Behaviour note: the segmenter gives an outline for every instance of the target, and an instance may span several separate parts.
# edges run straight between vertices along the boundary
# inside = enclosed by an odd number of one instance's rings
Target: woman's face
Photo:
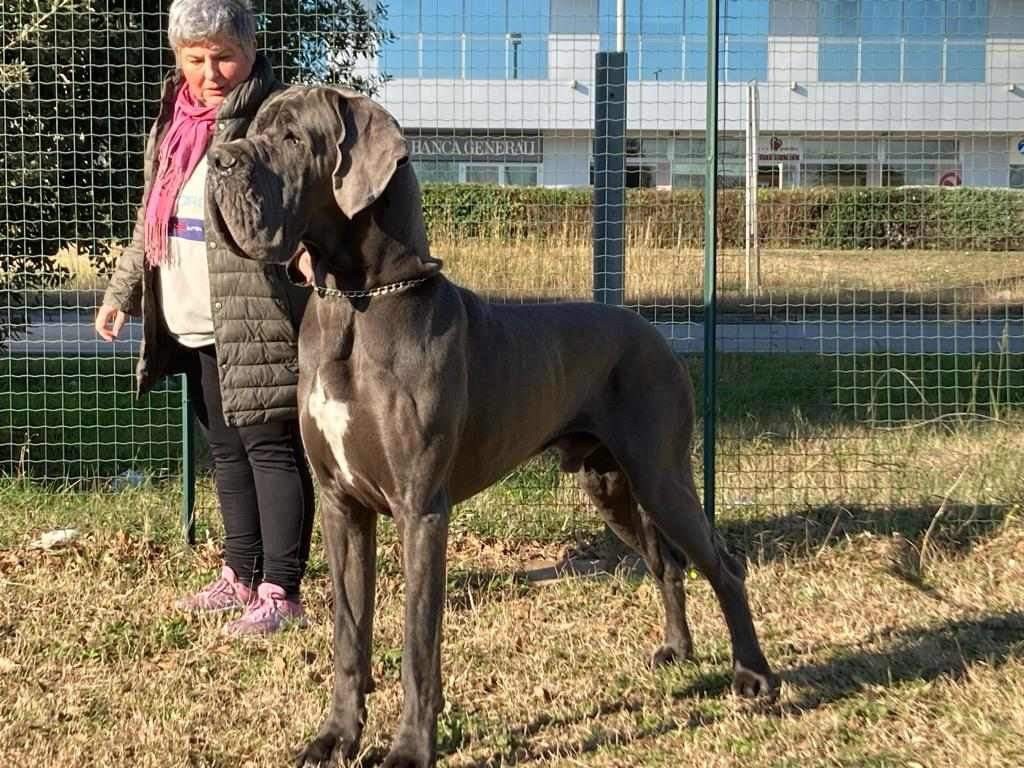
[[[206,106],[219,106],[232,90],[250,76],[255,59],[254,52],[246,50],[236,42],[224,39],[216,38],[211,40],[183,46],[177,50],[178,63],[192,95],[198,102]]]

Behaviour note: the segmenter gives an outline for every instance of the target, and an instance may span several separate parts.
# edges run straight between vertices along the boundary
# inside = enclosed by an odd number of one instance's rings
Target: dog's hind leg
[[[743,569],[724,549],[704,513],[695,489],[688,454],[671,438],[665,442],[633,446],[635,453],[623,448],[621,455],[633,457],[626,465],[636,498],[671,548],[678,551],[708,579],[716,594],[729,630],[732,647],[734,672],[733,690],[739,695],[774,697],[780,684],[764,656],[757,637],[744,585],[745,575]],[[669,467],[678,467],[676,472],[666,471]],[[645,450],[655,455],[644,455]]]
[[[641,555],[660,589],[665,610],[664,642],[653,654],[651,660],[652,666],[659,666],[675,661],[689,660],[692,656],[692,638],[686,618],[684,570],[676,554],[672,552],[648,515],[639,509],[630,487],[629,479],[605,448],[600,447],[584,459],[582,467],[577,472],[578,481],[602,515],[607,525],[622,541]]]

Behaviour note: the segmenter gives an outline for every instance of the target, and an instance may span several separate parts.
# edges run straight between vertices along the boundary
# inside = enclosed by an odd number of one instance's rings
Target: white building
[[[1024,188],[1024,0],[721,0],[720,166],[724,184],[743,182],[746,83],[756,81],[759,98],[759,162],[761,183],[786,186],[943,184]],[[422,179],[578,187],[590,183],[596,51],[614,49],[615,0],[392,0],[386,25],[398,38],[386,46],[378,66],[393,77],[380,96],[410,137]],[[626,0],[626,50],[628,54],[628,183],[632,186],[685,187],[703,184],[706,50],[706,0]]]

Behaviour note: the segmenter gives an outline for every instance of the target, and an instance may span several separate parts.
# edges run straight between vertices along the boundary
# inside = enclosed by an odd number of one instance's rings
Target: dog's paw
[[[298,754],[294,764],[296,768],[330,768],[334,766],[336,757],[340,757],[345,760],[351,760],[356,752],[356,740],[345,737],[343,733],[325,724],[315,738],[310,741]]]
[[[745,666],[739,662],[735,662],[732,689],[737,696],[771,702],[777,699],[781,684],[780,678],[765,666],[764,672],[758,672]]]
[[[650,664],[651,668],[655,670],[670,664],[691,662],[693,659],[693,654],[692,647],[687,646],[683,647],[677,647],[667,644],[661,646],[654,651],[651,657]]]
[[[397,735],[383,763],[382,768],[430,768],[436,764],[436,757],[433,747],[433,741],[429,734],[416,732],[411,729],[404,731]]]
[[[428,757],[417,755],[412,752],[400,749],[392,749],[386,757],[381,768],[429,768],[434,764],[432,759]]]
[[[328,768],[332,765],[333,755],[339,739],[335,736],[325,735],[318,735],[299,752],[294,763],[295,768]]]

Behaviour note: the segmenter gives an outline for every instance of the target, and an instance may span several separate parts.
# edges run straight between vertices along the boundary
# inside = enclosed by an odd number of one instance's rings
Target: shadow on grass
[[[541,714],[525,724],[511,729],[506,733],[507,747],[470,762],[467,768],[487,768],[517,764],[553,758],[566,754],[583,754],[593,752],[607,745],[620,745],[658,736],[685,727],[692,728],[712,723],[714,716],[694,713],[686,724],[674,719],[660,719],[628,734],[594,727],[592,734],[585,738],[552,745],[535,745],[530,741],[548,729],[569,726],[623,713],[638,713],[648,706],[643,700],[632,698],[600,703],[583,711],[562,715]],[[386,749],[370,748],[357,763],[361,768],[370,768],[381,765],[387,757]],[[438,756],[442,757],[456,753],[470,745],[471,741],[468,737],[454,744],[448,744],[441,736],[438,745]]]
[[[868,688],[892,688],[915,681],[927,682],[943,678],[955,681],[967,677],[973,665],[981,663],[995,669],[1014,659],[1024,659],[1024,612],[1012,611],[950,622],[934,626],[880,631],[872,638],[886,641],[886,647],[842,652],[826,661],[781,672],[787,683],[800,689],[798,696],[782,703],[780,708],[769,706],[756,711],[797,715],[856,696]],[[595,720],[623,712],[642,712],[648,704],[635,698],[601,704],[585,711],[559,716],[543,714],[511,731],[509,747],[470,763],[475,768],[520,764],[569,754],[580,755],[611,745],[619,747],[672,732],[712,725],[720,716],[696,708],[684,721],[666,717],[627,733],[602,729],[598,723],[587,738],[540,745],[531,743],[542,731]],[[728,693],[731,680],[727,673],[702,674],[688,686],[672,693],[674,699],[720,698]]]
[[[720,520],[716,526],[731,551],[755,564],[813,559],[827,549],[842,545],[864,532],[889,539],[898,534],[901,545],[890,565],[893,575],[924,589],[920,574],[905,555],[907,550],[919,551],[927,534],[929,553],[947,559],[964,557],[976,546],[994,536],[1004,527],[1013,507],[1006,505],[947,504],[940,519],[928,534],[940,508],[936,505],[882,509],[857,507],[822,507],[778,517]],[[603,578],[614,572],[632,578],[643,578],[646,569],[640,559],[604,533],[598,532],[567,548],[559,560],[532,564],[518,569],[500,570],[457,570],[450,573],[448,583],[448,605],[452,610],[471,609],[482,602],[521,596],[525,587],[568,578]]]
[[[955,681],[969,676],[972,665],[983,663],[993,669],[1015,659],[1024,659],[1024,612],[1015,611],[950,622],[931,627],[883,630],[873,637],[888,641],[884,648],[843,652],[826,661],[782,671],[787,683],[800,689],[799,696],[782,703],[780,708],[769,706],[756,711],[797,715],[858,695],[867,688],[892,687],[916,681],[927,682],[943,678]],[[508,747],[470,763],[473,768],[520,764],[565,755],[587,754],[609,745],[619,747],[672,732],[712,725],[720,716],[696,708],[683,722],[675,718],[661,718],[628,733],[602,729],[598,722],[586,738],[537,745],[531,742],[545,730],[573,725],[625,712],[642,712],[648,705],[645,701],[633,698],[614,702],[606,702],[585,711],[559,716],[543,714],[510,732]],[[732,682],[726,673],[708,673],[671,695],[676,701],[726,696]]]
[[[912,543],[923,539],[941,509],[938,504],[882,509],[853,506],[826,506],[778,517],[720,520],[715,525],[733,552],[745,554],[752,563],[814,558],[822,550],[839,545],[862,533],[886,536],[897,534]],[[946,505],[929,538],[929,545],[944,555],[958,557],[968,554],[974,547],[997,533],[1005,524],[1012,505],[981,505],[952,503]]]
[[[649,704],[637,699],[604,702],[581,712],[557,716],[541,714],[526,724],[513,729],[508,734],[509,746],[470,763],[468,768],[490,768],[545,760],[572,755],[576,756],[594,752],[606,746],[619,747],[685,729],[692,729],[713,723],[718,717],[698,711],[693,712],[685,722],[674,718],[660,718],[628,732],[601,728],[598,723],[592,727],[591,734],[584,738],[550,744],[532,744],[532,740],[548,729],[570,726],[622,713],[636,714],[643,711]]]
[[[805,690],[784,705],[787,710],[797,713],[817,708],[851,697],[870,687],[890,687],[914,681],[926,682],[942,678],[954,681],[967,677],[973,664],[984,663],[991,668],[997,668],[1012,660],[1024,658],[1024,612],[1011,611],[975,618],[952,621],[931,627],[883,630],[875,633],[875,638],[886,638],[886,648],[842,652],[826,661],[782,671],[786,682]]]

